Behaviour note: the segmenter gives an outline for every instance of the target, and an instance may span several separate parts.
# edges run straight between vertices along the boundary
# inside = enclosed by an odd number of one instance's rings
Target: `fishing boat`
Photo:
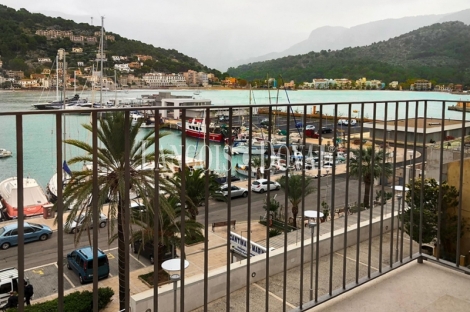
[[[10,157],[12,156],[12,152],[2,148],[0,148],[0,158],[5,158]]]
[[[228,129],[222,125],[221,127],[219,124],[210,123],[208,131],[208,136],[206,136],[206,125],[205,118],[190,118],[186,123],[186,127],[185,131],[186,135],[192,137],[200,139],[204,139],[208,138],[209,140],[214,142],[223,143],[228,134]]]
[[[43,215],[43,207],[50,204],[45,193],[36,180],[28,177],[23,179],[24,216],[26,217],[38,215]],[[18,218],[18,184],[17,177],[12,177],[0,182],[0,194],[1,202],[4,207],[4,211],[9,218]]]

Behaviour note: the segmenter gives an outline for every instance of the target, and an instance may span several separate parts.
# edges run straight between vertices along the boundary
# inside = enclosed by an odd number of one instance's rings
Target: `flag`
[[[72,175],[72,172],[68,166],[65,160],[64,159],[63,165],[63,169],[67,174]]]

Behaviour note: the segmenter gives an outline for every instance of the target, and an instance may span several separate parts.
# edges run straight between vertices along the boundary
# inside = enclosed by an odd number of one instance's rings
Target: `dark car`
[[[142,246],[142,239],[141,241],[140,239],[135,241],[133,245],[133,249],[134,253],[141,255],[146,258],[150,260],[151,264],[155,263],[154,262],[154,248],[153,241],[146,241],[145,245]],[[168,246],[160,244],[159,249],[159,254],[158,258],[159,262],[162,262],[166,260],[173,259],[173,254],[170,246]],[[176,253],[174,257],[177,257]]]
[[[331,128],[327,127],[322,127],[321,132],[324,133],[332,133],[333,131]]]

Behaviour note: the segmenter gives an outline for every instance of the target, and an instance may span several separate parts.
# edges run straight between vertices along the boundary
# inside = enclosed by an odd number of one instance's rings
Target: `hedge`
[[[93,292],[86,290],[81,292],[77,291],[64,296],[64,307],[63,312],[86,312],[93,311]],[[54,300],[43,302],[29,306],[25,306],[24,311],[27,312],[57,312],[58,303],[58,299],[54,299]],[[111,300],[111,298],[114,294],[113,288],[107,287],[105,288],[99,288],[98,291],[98,310],[104,309]],[[14,312],[18,310],[15,308],[11,308],[6,311],[9,312]]]

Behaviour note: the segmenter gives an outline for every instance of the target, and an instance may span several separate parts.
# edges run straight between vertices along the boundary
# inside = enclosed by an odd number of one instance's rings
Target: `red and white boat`
[[[186,123],[186,127],[185,131],[187,136],[204,139],[206,138],[206,127],[205,118],[191,118]],[[218,125],[219,124],[210,123],[209,127],[209,131],[208,138],[210,141],[222,143],[225,141],[226,136],[228,136],[228,127],[224,128]]]
[[[29,178],[23,178],[24,198],[24,216],[27,217],[37,215],[43,215],[43,209],[44,205],[50,205],[45,193],[36,180]],[[18,214],[18,184],[17,177],[12,177],[0,182],[0,197],[6,213],[10,218],[17,218]]]

